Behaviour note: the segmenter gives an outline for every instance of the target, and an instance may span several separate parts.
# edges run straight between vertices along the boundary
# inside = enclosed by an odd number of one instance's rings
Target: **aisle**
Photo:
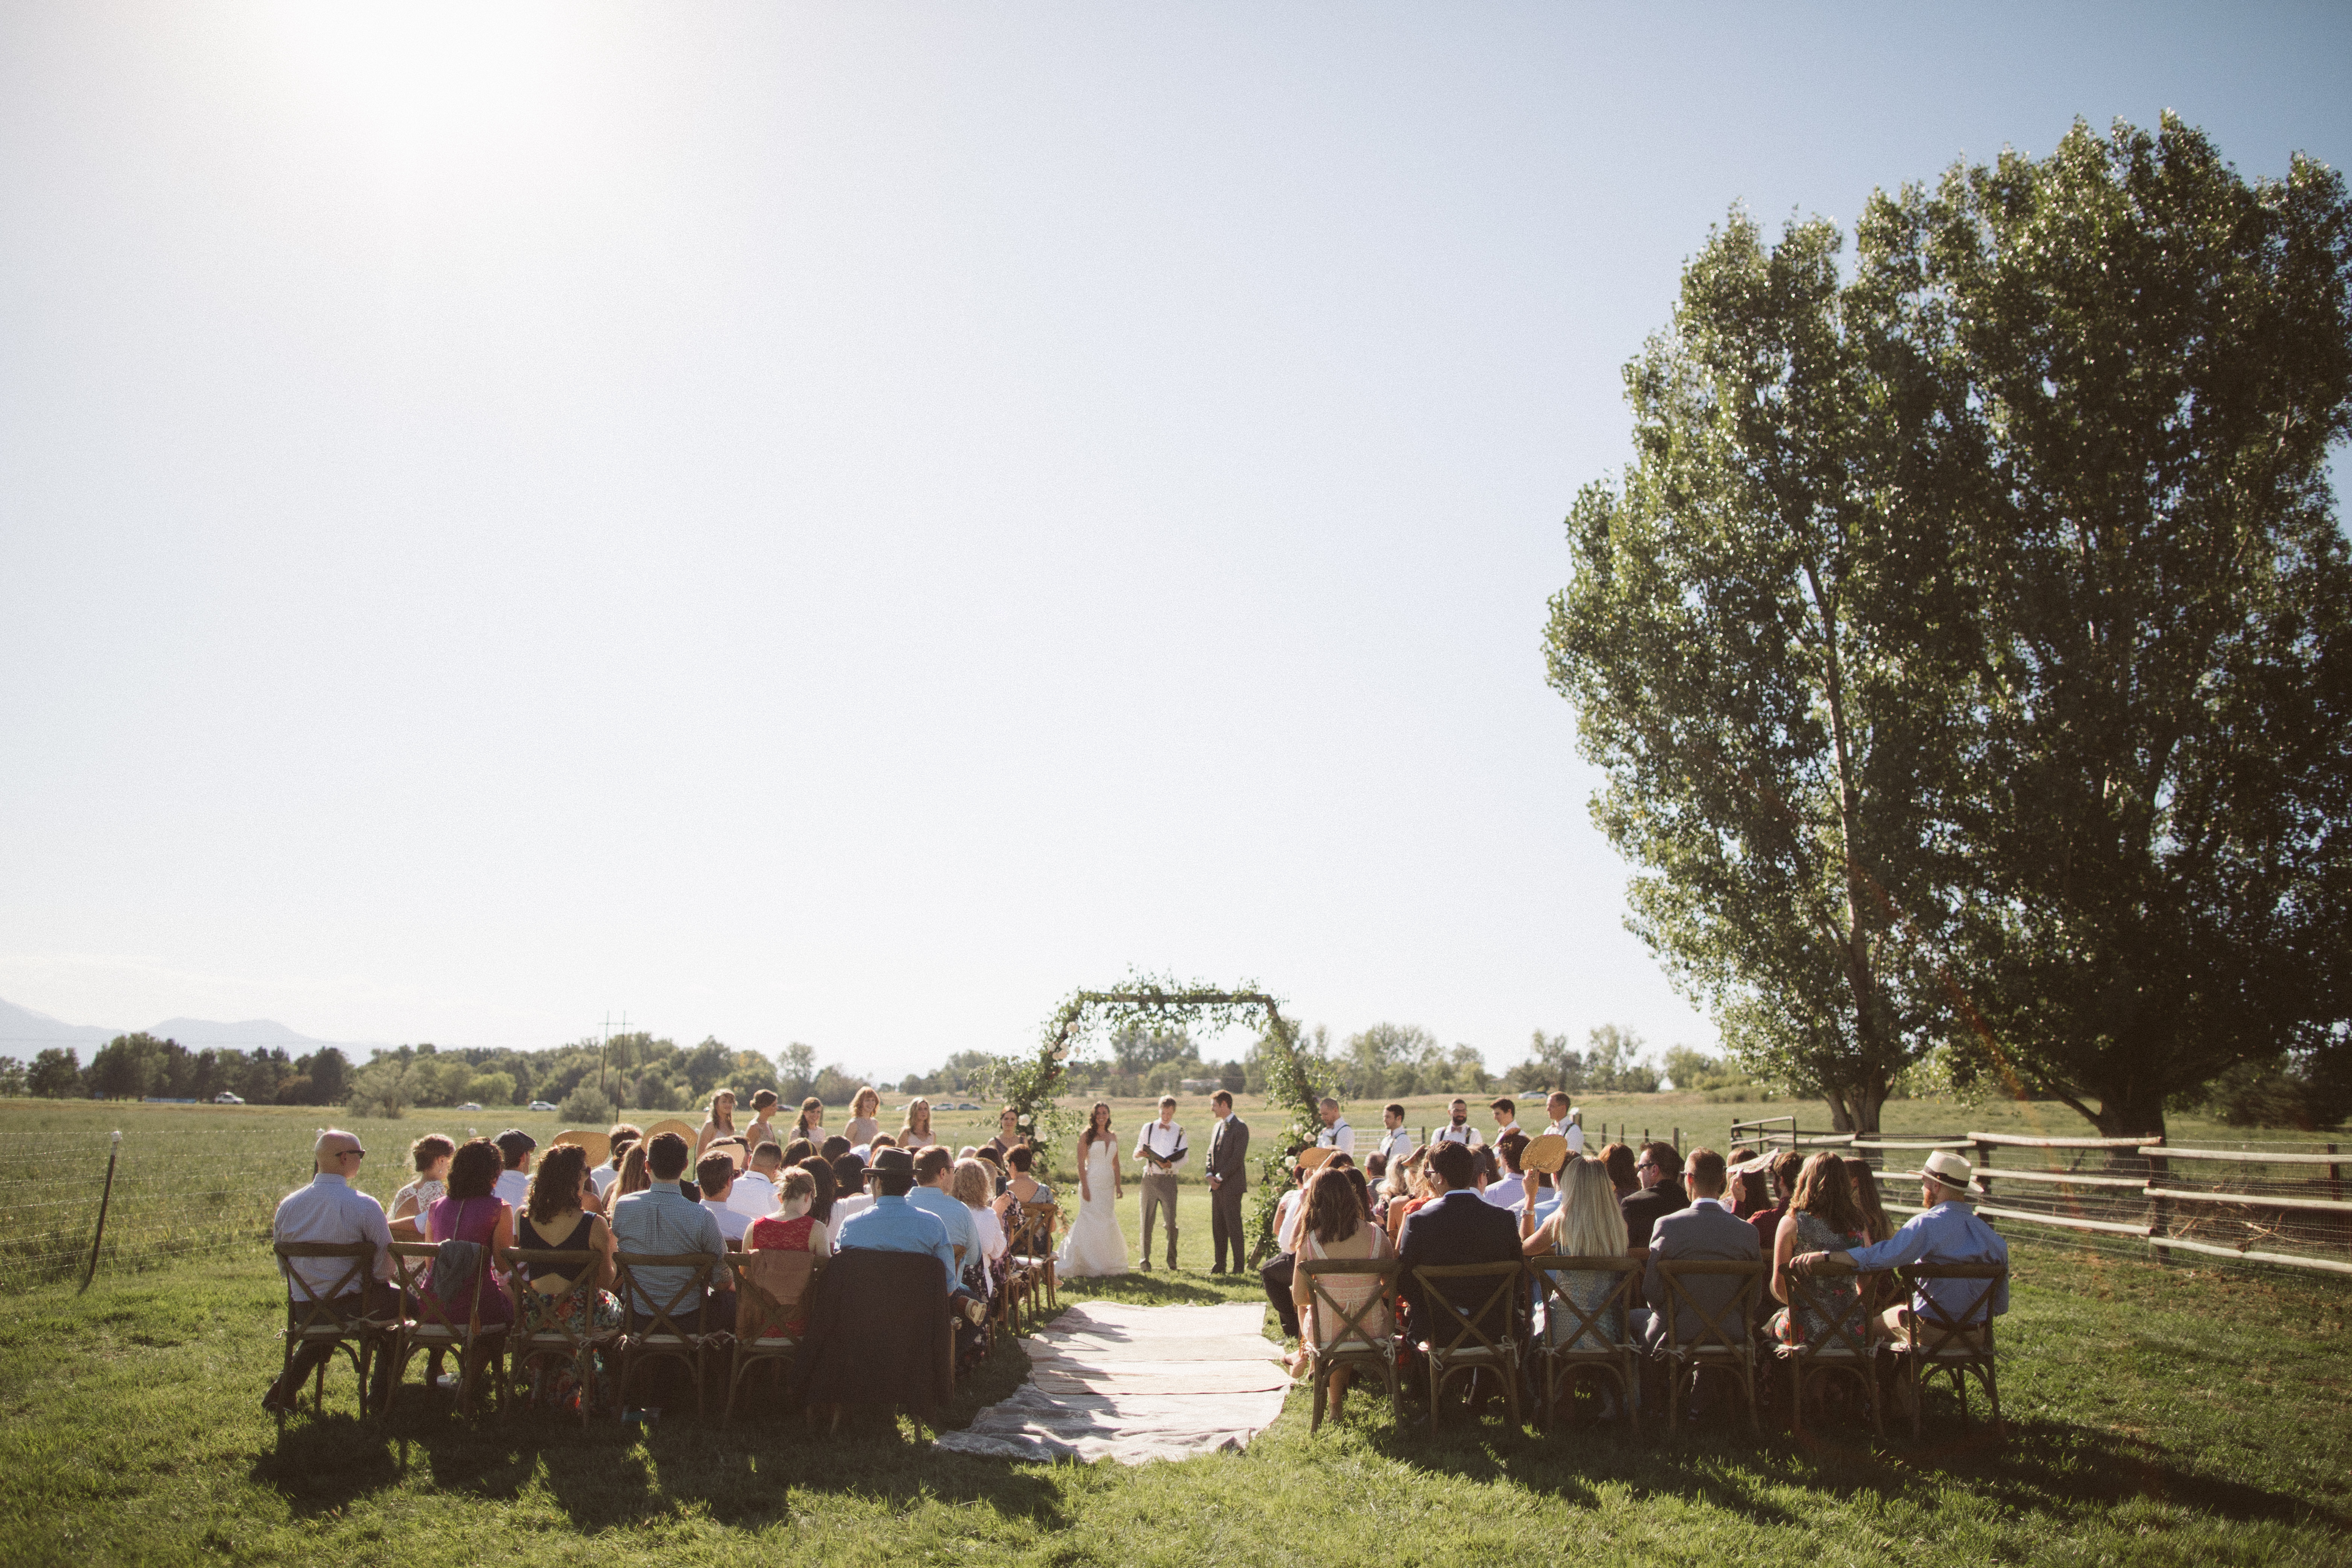
[[[940,1436],[937,1447],[1015,1458],[1113,1458],[1129,1464],[1240,1448],[1279,1415],[1290,1380],[1279,1359],[1282,1348],[1262,1335],[1265,1309],[1260,1304],[1141,1306],[1098,1300],[1074,1304],[1048,1326],[1022,1342],[1032,1361],[1031,1375],[1011,1396],[980,1411],[969,1428]]]

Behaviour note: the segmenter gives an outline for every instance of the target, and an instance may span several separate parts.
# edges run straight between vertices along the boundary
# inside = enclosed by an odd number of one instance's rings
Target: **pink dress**
[[[496,1273],[495,1260],[488,1256],[499,1219],[507,1205],[496,1197],[443,1198],[436,1201],[429,1212],[429,1238],[436,1243],[450,1240],[475,1242],[484,1247],[485,1262],[477,1283],[479,1321],[486,1324],[512,1322],[514,1305]]]

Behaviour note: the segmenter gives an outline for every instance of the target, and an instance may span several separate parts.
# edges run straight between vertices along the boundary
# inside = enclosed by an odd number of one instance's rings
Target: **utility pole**
[[[614,1032],[614,1020],[608,1007],[603,1025],[603,1042],[600,1047],[599,1091],[610,1104],[610,1097],[607,1083],[606,1064],[608,1059],[610,1040]],[[627,1033],[628,1023],[625,1010],[618,1026],[624,1034]]]

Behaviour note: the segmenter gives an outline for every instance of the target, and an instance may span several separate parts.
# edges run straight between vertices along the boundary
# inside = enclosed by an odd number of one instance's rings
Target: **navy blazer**
[[[1486,1204],[1475,1189],[1452,1190],[1406,1217],[1398,1244],[1403,1270],[1400,1294],[1412,1307],[1416,1336],[1432,1332],[1433,1321],[1423,1302],[1421,1289],[1412,1271],[1416,1268],[1490,1263],[1518,1259],[1523,1256],[1517,1211]],[[1493,1287],[1474,1282],[1473,1286],[1446,1293],[1466,1310],[1481,1304]],[[1480,1326],[1491,1334],[1500,1334],[1507,1325],[1484,1321]]]

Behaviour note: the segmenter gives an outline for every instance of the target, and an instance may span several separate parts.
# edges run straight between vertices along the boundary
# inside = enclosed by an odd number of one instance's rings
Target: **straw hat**
[[[1563,1135],[1546,1133],[1535,1137],[1522,1152],[1519,1158],[1522,1170],[1555,1175],[1564,1168],[1570,1154],[1568,1143]]]
[[[702,1158],[707,1159],[713,1155],[723,1155],[730,1161],[735,1171],[740,1173],[748,1163],[748,1149],[743,1140],[738,1136],[715,1140],[704,1151]]]
[[[648,1144],[655,1138],[664,1133],[674,1133],[684,1139],[690,1147],[696,1140],[698,1130],[685,1121],[675,1119],[667,1119],[651,1124],[645,1129],[645,1142]]]
[[[557,1134],[551,1142],[555,1145],[575,1145],[583,1148],[591,1166],[600,1165],[610,1160],[611,1138],[607,1132],[591,1130],[567,1130]]]
[[[1299,1168],[1311,1171],[1319,1168],[1332,1157],[1334,1151],[1329,1147],[1313,1146],[1300,1150],[1297,1157],[1297,1163]]]

